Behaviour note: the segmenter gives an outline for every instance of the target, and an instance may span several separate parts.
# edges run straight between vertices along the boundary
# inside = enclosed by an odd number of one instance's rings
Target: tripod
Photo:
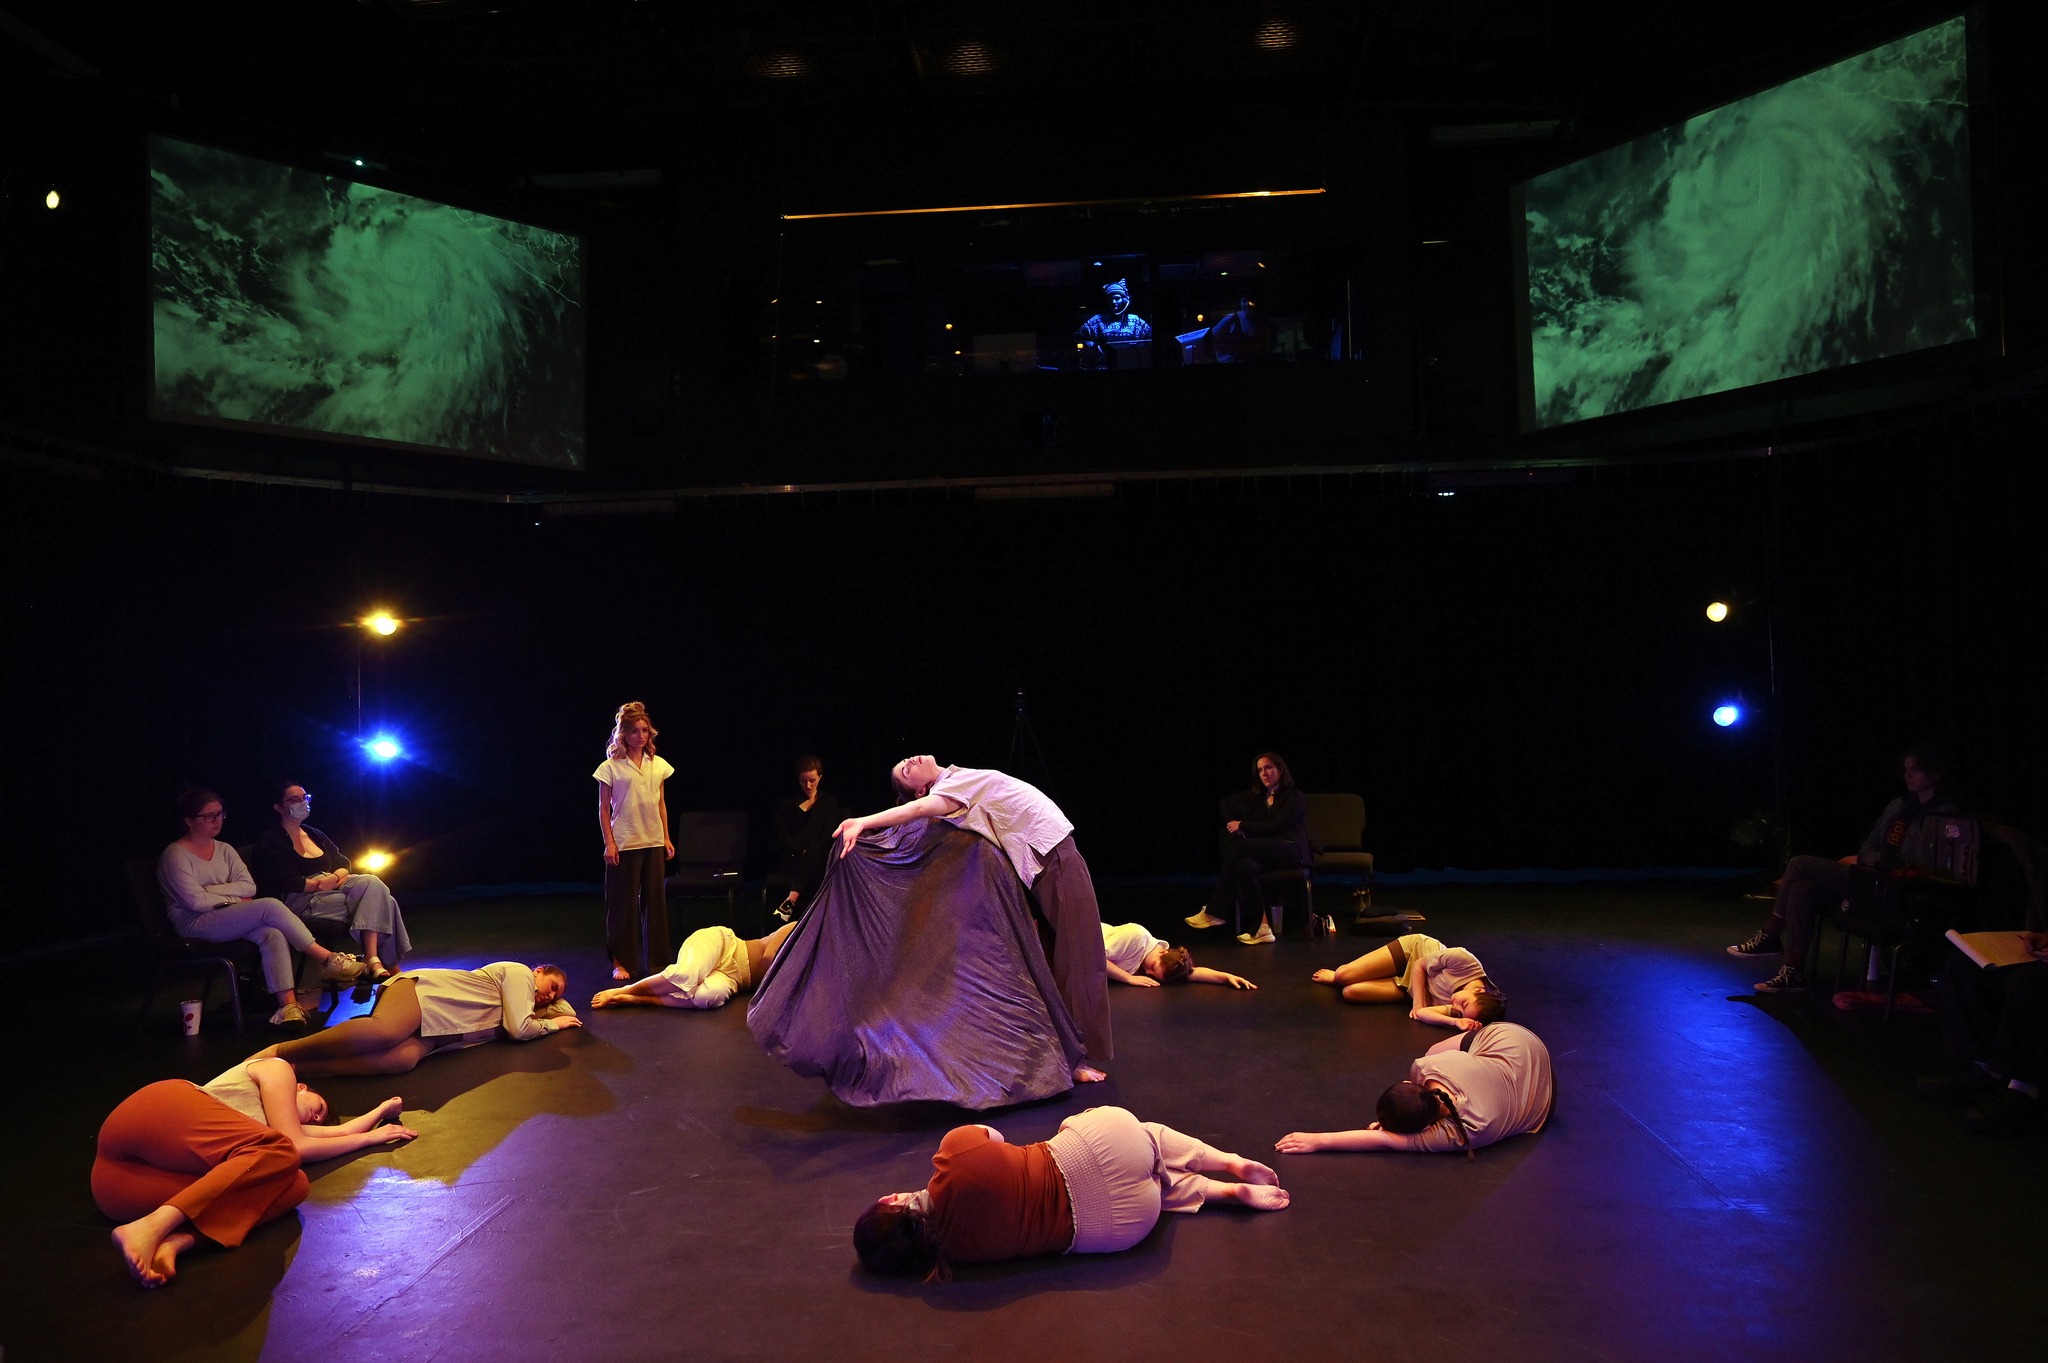
[[[1015,772],[1020,741],[1028,742],[1031,753],[1039,763],[1039,769],[1044,778],[1043,785],[1048,794],[1053,794],[1051,774],[1036,733],[1029,719],[1025,689],[1019,687],[1015,692],[1013,727],[1005,769]]]

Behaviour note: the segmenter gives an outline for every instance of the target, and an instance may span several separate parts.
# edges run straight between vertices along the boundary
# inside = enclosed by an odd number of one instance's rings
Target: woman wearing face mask
[[[213,790],[195,787],[181,794],[175,806],[188,831],[165,849],[158,862],[158,879],[171,925],[181,936],[216,942],[247,939],[260,951],[266,985],[280,1006],[270,1019],[271,1026],[303,1031],[308,1017],[297,1001],[291,952],[301,952],[321,965],[325,979],[346,984],[364,973],[363,963],[351,955],[332,953],[317,943],[304,923],[276,898],[259,897],[253,877],[232,845],[218,839],[225,817],[224,804]]]
[[[354,872],[334,841],[317,828],[308,826],[312,797],[300,784],[287,782],[276,788],[272,807],[280,820],[265,831],[251,848],[250,860],[259,894],[283,900],[303,920],[341,924],[360,943],[370,979],[387,979],[411,945],[397,902],[384,882],[374,874]]]

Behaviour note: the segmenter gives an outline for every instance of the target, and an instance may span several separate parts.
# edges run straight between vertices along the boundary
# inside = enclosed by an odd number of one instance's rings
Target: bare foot
[[[196,1244],[196,1235],[188,1231],[177,1231],[166,1237],[158,1246],[151,1265],[166,1283],[176,1276],[176,1262],[178,1255]]]
[[[1237,1185],[1236,1200],[1242,1205],[1261,1211],[1276,1211],[1290,1206],[1291,1198],[1287,1191],[1277,1186],[1245,1183]]]
[[[1312,973],[1311,978],[1313,982],[1324,984],[1335,984],[1335,971],[1331,969],[1320,969]]]
[[[1084,1063],[1076,1066],[1073,1076],[1076,1083],[1093,1083],[1105,1081],[1108,1077],[1104,1071]]]
[[[1231,1155],[1226,1164],[1227,1171],[1243,1184],[1278,1186],[1277,1173],[1267,1165],[1240,1156]]]
[[[621,964],[615,962],[612,971],[612,978],[616,981],[629,981],[632,977],[629,971]]]
[[[132,1278],[144,1289],[160,1288],[174,1276],[177,1250],[192,1244],[191,1234],[177,1230],[185,1218],[168,1204],[145,1216],[117,1227],[111,1233],[111,1238]],[[181,1236],[182,1244],[171,1244]]]
[[[601,1009],[609,1006],[621,991],[614,989],[599,990],[591,999],[591,1007],[595,1009]]]

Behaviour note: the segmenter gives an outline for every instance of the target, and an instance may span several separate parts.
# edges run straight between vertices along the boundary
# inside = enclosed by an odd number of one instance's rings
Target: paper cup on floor
[[[201,999],[188,999],[181,1001],[180,1006],[184,1036],[194,1036],[199,1035],[203,1008]]]

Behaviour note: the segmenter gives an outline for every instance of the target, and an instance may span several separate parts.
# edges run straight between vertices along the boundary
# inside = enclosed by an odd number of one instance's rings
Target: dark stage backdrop
[[[1277,747],[1310,790],[1362,791],[1372,814],[1369,842],[1389,868],[1743,864],[1728,829],[1771,798],[1769,729],[1714,730],[1707,711],[1738,690],[1761,722],[1769,713],[1765,613],[1774,495],[1787,524],[1777,657],[1786,779],[1798,850],[1848,851],[1892,790],[1898,749],[1929,734],[1959,745],[1978,802],[2043,831],[2043,573],[2033,532],[2043,482],[2021,436],[1924,433],[1888,446],[1669,470],[1612,471],[1571,484],[1436,493],[1419,482],[1349,480],[1125,489],[1103,501],[987,504],[953,494],[714,502],[656,518],[546,518],[516,507],[362,497],[108,474],[102,483],[7,474],[4,517],[9,654],[6,950],[126,925],[120,856],[152,853],[176,832],[164,806],[183,781],[214,782],[227,798],[231,841],[256,835],[270,780],[299,779],[318,794],[316,822],[358,850],[372,840],[406,853],[393,877],[404,890],[598,877],[591,773],[618,702],[647,701],[672,762],[671,809],[738,807],[765,816],[799,751],[825,757],[828,787],[855,810],[884,803],[886,764],[909,751],[1012,769],[1054,791],[1101,874],[1209,872],[1216,797],[1248,782],[1252,754]],[[359,762],[352,688],[362,633],[349,622],[373,604],[410,618],[398,637],[363,649],[365,727],[390,726],[411,756],[374,775]],[[1010,752],[1018,687],[1046,759]],[[1738,607],[1719,630],[1701,612],[1716,596]]]

